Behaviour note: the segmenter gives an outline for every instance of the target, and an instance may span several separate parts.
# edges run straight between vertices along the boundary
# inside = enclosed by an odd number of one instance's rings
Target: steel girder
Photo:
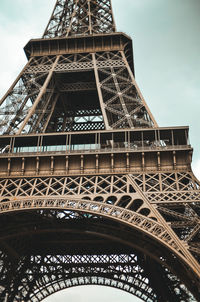
[[[0,102],[0,117],[1,134],[30,133],[52,132],[56,128],[56,132],[71,131],[86,131],[102,129],[137,128],[153,127],[157,125],[144,100],[138,88],[126,58],[123,52],[106,52],[93,54],[89,53],[85,54],[36,57],[31,58],[29,62],[7,93]],[[78,115],[81,110],[81,116]]]
[[[162,259],[162,263],[165,267],[172,275],[177,284],[188,287],[188,280],[192,278],[196,288],[198,296],[199,288],[198,278],[193,275],[189,277],[191,268],[198,276],[199,246],[199,237],[200,233],[199,224],[200,217],[199,206],[200,205],[199,198],[200,192],[199,187],[199,183],[192,174],[175,172],[171,173],[124,175],[115,175],[64,177],[34,178],[9,179],[1,181],[1,199],[0,210],[3,215],[27,211],[44,210],[56,210],[62,209],[66,214],[71,212],[82,213],[88,217],[92,216],[103,217],[131,228],[133,233],[139,232],[148,237],[159,242],[159,250],[162,245],[162,253],[157,257],[157,261]],[[147,249],[149,250],[151,260],[155,255],[155,249],[150,252],[151,248],[144,247],[143,253],[148,255]],[[178,264],[175,264],[175,260],[167,259],[168,249],[173,259],[177,259]],[[178,270],[177,277],[173,274],[173,270],[176,266]],[[191,186],[193,189],[193,195],[191,195]],[[173,202],[168,196],[173,196]],[[140,247],[145,243],[144,239]]]
[[[177,265],[180,273],[184,268],[175,256],[165,253],[149,240],[140,234],[134,233],[130,229],[112,221],[106,220],[99,216],[88,215],[83,212],[65,211],[44,210],[31,213],[24,213],[7,216],[8,227],[5,234],[1,231],[0,238],[3,249],[1,256],[1,267],[0,271],[1,279],[1,285],[0,296],[3,300],[6,296],[8,301],[41,301],[46,297],[62,289],[79,285],[96,284],[110,286],[124,290],[140,298],[144,301],[172,301],[175,297],[177,301],[197,301],[174,273]],[[165,261],[172,264],[175,268],[170,271],[170,267],[166,266]],[[144,257],[144,249],[149,251]],[[158,275],[161,282],[157,283]]]
[[[3,168],[0,180],[0,299],[8,302],[21,301],[39,302],[49,295],[61,289],[83,284],[100,284],[122,289],[135,295],[148,302],[163,301],[197,301],[200,294],[200,186],[191,171],[191,147],[187,141],[187,130],[185,130],[184,139],[171,130],[170,149],[158,130],[153,138],[144,133],[145,128],[155,129],[157,125],[135,81],[133,64],[131,39],[123,33],[116,33],[110,0],[58,0],[42,39],[30,41],[25,49],[29,61],[0,103],[0,133],[9,135],[11,146],[1,146],[2,155],[0,159]],[[129,129],[142,128],[141,135],[135,143],[128,140],[139,153],[127,153],[123,158],[109,137],[109,142],[105,141],[106,146],[112,146],[112,152],[107,160],[98,149],[93,151],[93,157],[87,157],[81,148],[80,155],[80,173],[71,176],[68,167],[74,165],[67,149],[64,155],[65,161],[55,161],[53,157],[58,155],[57,151],[50,155],[50,161],[41,150],[32,155],[36,163],[31,175],[25,175],[27,164],[20,148],[17,155],[14,149],[14,141],[19,138],[18,134],[64,132],[76,132],[85,131],[93,135],[100,130],[123,129],[127,130],[126,136],[130,136]],[[91,160],[94,173],[87,174],[84,170],[84,166],[91,166]],[[137,158],[133,165],[135,170],[130,170],[130,159]],[[116,170],[114,153],[118,155],[116,165],[120,165],[120,172]],[[46,169],[46,175],[40,175],[40,164]],[[64,169],[54,169],[62,162]],[[122,144],[125,149],[126,140]]]
[[[111,0],[67,0],[57,0],[56,4],[54,8],[53,12],[43,36],[43,38],[61,37],[63,36],[67,37],[73,35],[89,35],[97,33],[110,33],[115,32],[115,25],[112,11]]]

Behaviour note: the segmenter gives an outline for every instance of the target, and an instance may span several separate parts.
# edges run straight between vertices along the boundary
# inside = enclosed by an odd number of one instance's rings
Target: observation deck
[[[2,136],[0,139],[0,170],[3,177],[10,176],[31,175],[58,175],[73,174],[124,173],[159,170],[164,171],[174,169],[184,170],[190,168],[192,157],[192,148],[189,142],[188,127],[180,127],[166,128],[156,128],[109,130],[102,130],[88,133],[87,131],[79,132],[51,133]]]

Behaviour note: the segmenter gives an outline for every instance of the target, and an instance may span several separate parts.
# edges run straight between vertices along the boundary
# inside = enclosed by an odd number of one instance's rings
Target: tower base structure
[[[97,284],[120,288],[137,296],[146,301],[198,301],[199,289],[198,269],[199,241],[198,217],[200,192],[199,183],[192,174],[190,167],[192,150],[188,143],[188,128],[182,127],[176,128],[99,131],[85,144],[89,132],[11,136],[1,136],[1,145],[9,144],[12,152],[2,152],[0,156],[2,178],[0,182],[1,201],[0,205],[1,221],[1,281],[1,297],[8,295],[8,301],[41,301],[49,295],[64,288],[86,284]],[[151,143],[144,138],[152,138]],[[182,139],[181,146],[177,143]],[[169,144],[163,145],[167,140]],[[155,139],[161,137],[160,141]]]

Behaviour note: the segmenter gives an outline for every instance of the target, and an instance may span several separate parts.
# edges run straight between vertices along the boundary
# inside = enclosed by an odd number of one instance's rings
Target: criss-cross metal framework
[[[104,52],[81,54],[74,54],[46,56],[37,56],[31,57],[28,64],[11,87],[8,92],[1,101],[1,117],[0,122],[2,134],[9,134],[52,132],[56,130],[57,132],[89,130],[144,127],[151,127],[155,124],[154,120],[139,91],[126,57],[123,51]],[[80,41],[75,39],[74,44]],[[83,99],[81,103],[80,99],[80,94]],[[123,37],[118,36],[120,41]],[[89,45],[93,41],[88,41]]]
[[[29,61],[0,102],[0,300],[10,302],[24,301],[37,302],[62,289],[74,286],[92,284],[109,286],[127,291],[147,302],[198,301],[200,294],[200,184],[191,171],[192,150],[188,136],[188,127],[159,127],[149,109],[135,81],[132,42],[129,36],[116,31],[110,0],[57,0],[55,7],[42,39],[31,40],[24,48]]]
[[[51,17],[47,26],[44,33],[43,38],[62,37],[67,37],[73,35],[87,35],[103,33],[111,33],[116,31],[115,24],[113,16],[112,11],[111,1],[105,0],[57,0],[56,4]]]

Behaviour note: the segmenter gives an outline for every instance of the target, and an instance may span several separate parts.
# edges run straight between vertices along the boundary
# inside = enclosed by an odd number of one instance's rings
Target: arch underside
[[[25,301],[38,302],[56,292],[69,287],[88,284],[105,285],[124,290],[148,302],[163,301],[197,301],[186,288],[188,284],[184,278],[180,281],[180,277],[185,268],[184,264],[174,254],[170,254],[166,248],[145,234],[122,224],[99,216],[79,212],[62,210],[42,210],[27,212],[11,213],[1,216],[1,222],[4,226],[4,233],[0,233],[1,252],[0,259],[0,299],[4,300],[7,294],[7,301]],[[179,276],[175,276],[178,267]],[[5,231],[5,225],[9,226]]]

